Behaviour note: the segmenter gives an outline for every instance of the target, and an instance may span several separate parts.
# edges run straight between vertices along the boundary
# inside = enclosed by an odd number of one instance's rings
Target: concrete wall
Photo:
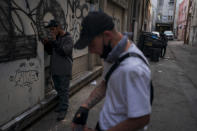
[[[195,0],[193,0],[192,4],[191,13],[191,22],[190,33],[189,44],[194,45],[196,46],[197,44],[197,1]]]
[[[187,18],[188,12],[189,0],[184,0],[180,3],[179,8],[178,22],[177,20],[178,26],[178,37],[177,35],[178,40],[184,40],[184,36],[186,28]]]
[[[115,23],[115,28],[119,31],[121,32],[128,31],[128,29],[126,29],[127,25],[127,20],[126,20],[127,15],[126,13],[128,7],[127,3],[129,2],[126,0],[121,1],[113,0],[109,0],[105,3],[105,7],[104,11],[109,15],[112,16],[113,19]]]
[[[0,75],[1,73],[0,82],[0,101],[1,105],[0,110],[0,125],[6,122],[15,116],[23,112],[27,109],[40,102],[44,97],[44,59],[43,48],[42,44],[38,41],[36,39],[34,31],[31,25],[31,18],[26,15],[22,10],[27,11],[24,7],[25,2],[21,0],[15,3],[19,7],[21,7],[20,11],[16,11],[10,12],[13,16],[9,16],[9,11],[7,10],[9,6],[14,6],[14,3],[7,3],[5,1],[1,1],[0,12],[1,16],[3,15],[0,20],[2,22],[1,27],[0,34],[1,40],[6,37],[9,39],[1,41],[1,52]],[[34,52],[28,51],[31,44],[32,45],[36,46],[35,51],[36,56],[34,58]],[[36,3],[31,3],[32,7],[36,7]],[[13,55],[13,59],[9,58],[9,55]],[[1,55],[4,53],[6,54],[6,52],[10,53],[7,55]],[[11,18],[13,20],[11,24],[9,23]],[[30,50],[34,50],[32,47]],[[11,47],[14,46],[14,48]]]
[[[10,2],[6,0],[2,0],[4,1],[0,1],[0,23],[1,21],[0,30],[0,48],[0,75],[1,73],[0,81],[0,101],[1,105],[0,110],[0,125],[1,125],[7,122],[12,118],[20,114],[26,110],[32,107],[38,103],[45,98],[45,92],[48,91],[49,86],[45,83],[50,77],[49,69],[50,63],[50,58],[47,53],[44,52],[43,46],[39,40],[44,37],[49,36],[48,31],[44,29],[44,25],[51,19],[56,19],[62,24],[65,31],[69,31],[72,35],[75,42],[79,38],[80,24],[82,19],[86,16],[89,10],[90,4],[85,2],[85,0],[32,0],[34,1],[26,0],[13,0],[9,3]],[[75,50],[73,52],[74,61],[73,72],[73,76],[88,70],[89,64],[96,65],[97,59],[89,59],[88,49],[85,49],[81,51]],[[94,3],[94,7],[98,10],[98,3]],[[12,7],[14,10],[10,11]]]
[[[146,8],[145,6],[146,11],[145,12],[145,20],[146,18],[145,22],[146,22],[144,26],[145,30],[149,32],[153,31],[152,30],[152,5],[150,0],[148,4]]]
[[[136,20],[134,24],[134,38],[133,39],[136,44],[138,41],[141,30],[141,29],[143,22],[143,17],[142,19],[143,15],[143,1],[138,1],[137,0],[136,5],[133,6],[138,8],[136,8]]]
[[[156,29],[155,25],[156,26],[157,12],[157,0],[151,0],[152,10],[152,29],[150,30],[154,31]]]
[[[66,31],[70,32],[75,42],[79,37],[81,20],[85,17],[90,10],[90,4],[86,2],[86,0],[15,0],[10,1],[4,0],[0,2],[0,23],[1,21],[0,30],[0,75],[1,73],[0,82],[0,101],[1,105],[0,110],[0,126],[37,104],[45,98],[46,93],[52,89],[50,75],[50,56],[44,51],[43,46],[40,41],[43,37],[49,36],[49,32],[44,27],[49,20],[54,19],[60,22],[65,30]],[[114,21],[115,21],[117,30],[122,32],[127,31],[127,11],[128,5],[126,0],[121,1],[117,0],[101,0],[91,6],[96,10],[100,8],[113,17]],[[81,51],[75,50],[73,52],[74,63],[73,66],[73,78],[79,74],[88,70],[91,70],[94,66],[102,64],[98,56],[89,54],[87,48]]]
[[[176,0],[176,6],[174,20],[174,33],[176,38],[177,36],[178,32],[177,34],[178,28],[177,24],[178,20],[179,10],[180,3],[184,0]]]

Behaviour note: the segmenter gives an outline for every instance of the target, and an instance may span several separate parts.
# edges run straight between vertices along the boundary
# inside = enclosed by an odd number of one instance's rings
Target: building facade
[[[18,120],[17,116],[30,111],[39,107],[38,105],[44,101],[53,90],[53,86],[50,71],[50,57],[44,50],[41,40],[49,35],[49,31],[44,28],[48,21],[52,19],[55,19],[61,23],[65,31],[70,32],[75,42],[76,42],[80,34],[80,24],[83,18],[87,15],[89,11],[100,10],[110,15],[114,19],[116,29],[121,32],[133,32],[132,38],[136,44],[142,31],[151,31],[152,27],[152,8],[150,0],[82,0],[32,0],[34,1],[26,0],[0,0],[0,39],[0,71],[1,75],[0,80],[0,101],[1,105],[0,112],[0,129],[6,124],[13,124],[14,119],[17,124]],[[90,72],[99,66],[102,66],[102,62],[98,56],[90,54],[87,48],[83,50],[77,50],[73,49],[73,62],[72,79],[82,79],[79,77],[88,72]]]
[[[156,30],[156,26],[157,14],[157,0],[151,0],[152,12],[152,30],[150,31],[155,31]]]
[[[162,32],[166,30],[173,30],[173,24],[174,16],[175,0],[158,0],[157,3],[157,14],[156,29],[157,31]]]
[[[50,57],[44,50],[41,39],[49,35],[47,30],[44,27],[49,20],[55,19],[61,23],[65,31],[70,32],[75,42],[79,37],[81,20],[87,15],[89,11],[97,10],[101,10],[112,16],[116,25],[116,29],[121,32],[127,31],[128,0],[55,0],[32,0],[34,1],[26,0],[1,0],[0,3],[0,39],[0,71],[1,75],[0,80],[0,101],[1,105],[0,112],[0,127],[14,119],[21,114],[25,112],[38,107],[37,105],[43,102],[53,89],[50,73]],[[98,66],[102,65],[100,58],[98,56],[90,54],[87,48],[81,51],[73,49],[73,62],[72,79],[77,79],[87,71],[91,71]]]
[[[184,40],[186,29],[188,14],[189,0],[184,0],[180,3],[179,7],[178,18],[177,24],[178,28],[177,36],[178,40]]]
[[[178,31],[178,27],[177,24],[179,12],[179,8],[180,4],[183,0],[176,0],[176,5],[174,15],[175,13],[174,22],[174,26],[173,24],[174,29],[173,29],[175,37],[176,39],[177,37],[178,32],[177,34]]]
[[[131,32],[133,33],[132,39],[137,45],[137,43],[139,39],[140,33],[143,31],[151,31],[152,25],[152,9],[151,0],[129,0],[128,6],[129,5],[128,11],[128,15],[127,22],[128,20],[128,25],[127,29]]]
[[[191,7],[190,8],[190,14],[191,20],[190,18],[191,23],[190,21],[191,24],[190,25],[190,29],[189,33],[190,31],[189,38],[189,44],[192,45],[197,46],[197,1],[195,0],[191,0],[193,1],[190,0],[191,3],[190,2]]]

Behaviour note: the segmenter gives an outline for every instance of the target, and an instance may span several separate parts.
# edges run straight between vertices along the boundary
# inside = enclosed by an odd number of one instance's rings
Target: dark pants
[[[54,84],[56,92],[57,90],[58,96],[58,107],[60,111],[67,111],[69,103],[68,98],[69,100],[69,88],[70,80],[70,76],[63,76],[53,75],[52,77]]]

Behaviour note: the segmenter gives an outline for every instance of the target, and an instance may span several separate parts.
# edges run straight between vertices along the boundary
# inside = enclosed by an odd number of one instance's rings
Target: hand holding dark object
[[[49,39],[47,38],[43,38],[42,41],[43,44],[47,44],[49,41]]]
[[[84,125],[86,124],[88,116],[89,109],[82,107],[80,107],[76,113],[74,117],[72,122],[75,124]]]

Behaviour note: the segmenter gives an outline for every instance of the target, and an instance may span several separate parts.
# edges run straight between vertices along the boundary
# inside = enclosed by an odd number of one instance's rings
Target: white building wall
[[[34,44],[37,44],[37,56],[34,58],[22,59],[0,63],[0,75],[1,73],[0,82],[0,101],[1,105],[0,110],[0,125],[8,121],[15,116],[16,116],[20,114],[29,108],[40,102],[40,100],[44,99],[44,62],[43,45],[38,41]],[[14,23],[16,23],[18,27],[19,28],[23,30],[25,34],[25,36],[30,35],[35,35],[34,31],[31,25],[31,21],[29,17],[23,13],[19,11],[18,12],[19,17],[14,13],[12,14],[13,16]],[[25,10],[24,5],[24,1],[20,0],[21,1],[17,0],[16,3]],[[38,0],[37,1],[31,3],[32,7],[36,7],[36,2],[38,3]],[[14,28],[16,30],[16,34],[20,33]],[[20,18],[21,21],[19,21],[19,18]],[[6,20],[5,23],[3,24],[6,24]]]
[[[157,0],[151,0],[152,10],[152,31],[154,31],[156,26],[157,12]]]
[[[44,27],[49,20],[55,19],[61,23],[66,31],[70,32],[75,42],[79,37],[81,20],[88,14],[90,8],[90,4],[85,2],[87,1],[85,0],[28,0],[13,0],[11,6],[19,9],[14,11],[11,14],[11,18],[7,18],[6,14],[2,11],[5,5],[7,6],[6,9],[9,9],[7,3],[4,1],[0,1],[0,15],[3,15],[5,17],[0,17],[0,21],[6,25],[4,26],[0,26],[0,36],[2,39],[5,35],[11,39],[13,38],[8,36],[9,31],[3,28],[9,28],[8,24],[10,19],[13,18],[13,26],[12,31],[16,37],[16,38],[20,36],[25,38],[30,35],[36,37],[34,45],[37,45],[36,56],[34,57],[29,57],[11,60],[4,62],[0,62],[0,101],[1,105],[0,110],[0,126],[4,124],[20,114],[31,108],[45,98],[46,84],[45,85],[46,70],[50,65],[50,58],[44,51],[43,46],[39,40],[39,38],[43,38],[44,36],[48,36],[48,33]],[[127,23],[126,19],[127,19],[126,13],[127,7],[127,0],[122,1],[112,0],[103,3],[110,3],[106,5],[106,11],[104,11],[113,17],[116,24],[116,28],[121,32],[126,31]],[[75,50],[73,52],[74,61],[73,68],[73,76],[81,72],[88,70],[88,67],[91,63],[91,59],[87,48],[81,51]],[[0,54],[7,51],[3,45],[9,46],[9,43],[5,43],[0,40]],[[94,3],[95,10],[98,10],[99,5]],[[25,41],[25,48],[29,44],[28,41]],[[92,60],[96,62],[96,59]]]
[[[174,10],[174,4],[172,5],[169,4],[170,0],[163,0],[158,0],[157,4],[158,2],[157,9],[158,7],[157,12],[157,22],[162,23],[171,23],[173,22],[174,12],[173,14]],[[160,1],[161,1],[162,4],[160,6]]]
[[[34,44],[37,45],[36,56],[32,57],[19,58],[0,62],[0,104],[1,102],[0,111],[0,126],[11,120],[13,118],[24,112],[38,103],[45,98],[45,68],[50,64],[49,60],[50,58],[44,51],[42,43],[39,40],[40,37],[48,36],[46,29],[44,29],[44,23],[54,18],[62,24],[65,30],[70,32],[75,42],[79,38],[80,26],[81,21],[88,13],[90,5],[84,0],[31,0],[13,0],[11,4],[8,4],[4,1],[0,1],[0,15],[3,15],[0,18],[1,23],[0,28],[0,35],[1,39],[0,44],[0,56],[2,52],[5,53],[10,45],[8,44],[14,44],[17,42],[19,46],[21,43],[17,41],[24,37],[25,38],[23,42],[24,48],[22,45],[23,51],[29,50],[26,46],[33,43],[28,43],[27,36],[33,36],[37,38]],[[73,74],[77,74],[79,72],[86,71],[88,67],[88,51],[89,50],[85,49],[81,51],[75,50],[73,54],[74,58]],[[19,9],[11,11],[11,17],[8,17],[8,10],[10,5],[15,8]],[[11,19],[13,19],[13,28],[8,28]],[[9,35],[10,29],[13,33],[15,39]],[[98,4],[95,4],[96,9],[98,10]],[[3,41],[2,38],[6,38],[10,38]],[[9,43],[9,39],[14,41],[11,43]],[[19,52],[21,50],[13,50]],[[0,58],[2,61],[2,56]]]

